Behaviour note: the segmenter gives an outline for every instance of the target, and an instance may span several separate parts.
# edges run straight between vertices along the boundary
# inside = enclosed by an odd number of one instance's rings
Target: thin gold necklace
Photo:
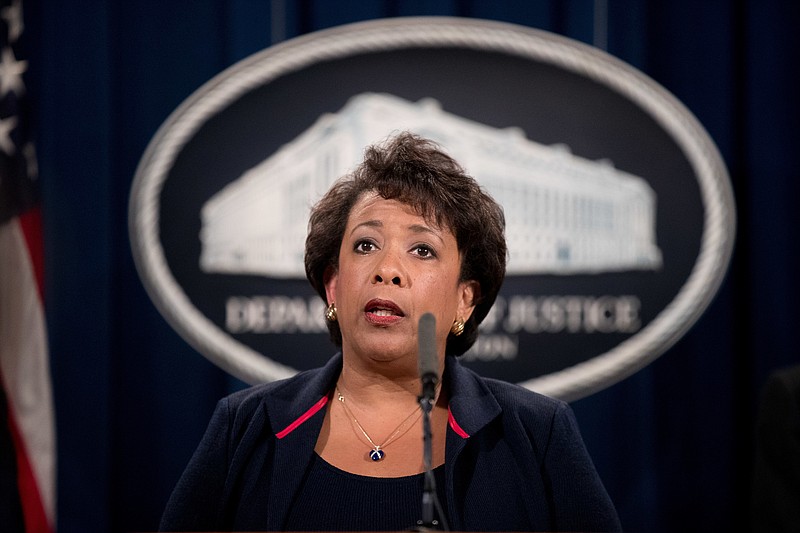
[[[366,439],[372,448],[369,454],[371,460],[377,462],[383,460],[385,456],[384,448],[410,430],[413,425],[413,423],[403,429],[403,426],[417,413],[417,417],[413,420],[414,424],[422,416],[422,411],[420,406],[416,407],[394,430],[384,442],[380,444],[376,444],[359,422],[347,405],[345,398],[336,385],[337,400],[342,404],[345,411]]]

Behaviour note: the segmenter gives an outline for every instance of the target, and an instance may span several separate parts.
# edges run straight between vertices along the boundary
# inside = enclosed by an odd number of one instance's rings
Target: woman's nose
[[[376,266],[373,282],[377,284],[385,283],[400,286],[406,285],[406,276],[398,258],[391,254],[386,254]]]
[[[391,283],[398,286],[402,285],[402,281],[400,276],[395,276],[391,277],[385,276],[380,273],[376,273],[375,278],[375,283],[384,283],[384,280],[390,280]]]

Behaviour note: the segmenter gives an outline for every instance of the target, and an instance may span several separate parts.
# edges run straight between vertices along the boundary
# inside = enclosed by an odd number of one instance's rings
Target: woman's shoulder
[[[554,428],[566,428],[573,425],[571,420],[573,416],[569,405],[562,400],[546,396],[514,383],[494,378],[483,377],[462,365],[456,360],[449,367],[449,382],[451,389],[451,403],[456,419],[473,430],[484,426],[493,420],[504,425],[524,428],[526,433],[534,433],[540,438],[546,438]]]
[[[494,378],[485,377],[464,366],[459,360],[448,360],[450,373],[459,391],[478,396],[483,395],[486,391],[494,398],[503,409],[528,409],[538,412],[552,413],[569,407],[565,402],[559,399],[541,394],[516,383]]]
[[[331,362],[322,367],[301,371],[292,376],[271,382],[253,385],[228,395],[220,401],[230,411],[246,414],[260,408],[264,405],[276,401],[302,405],[307,400],[313,402],[318,400],[320,394],[324,394],[328,387],[327,383],[330,379],[329,375],[335,372],[336,357]]]
[[[562,400],[544,395],[528,389],[520,385],[493,379],[485,378],[485,384],[491,390],[502,411],[501,418],[502,424],[522,428],[531,440],[546,446],[546,443],[559,442],[564,445],[582,445],[582,439],[578,425],[572,409],[568,403]]]
[[[490,378],[481,378],[487,387],[493,394],[503,409],[513,409],[517,411],[521,410],[539,414],[553,415],[555,413],[570,409],[567,403],[562,400],[552,397],[544,395],[533,390],[526,388],[521,385],[498,379]]]

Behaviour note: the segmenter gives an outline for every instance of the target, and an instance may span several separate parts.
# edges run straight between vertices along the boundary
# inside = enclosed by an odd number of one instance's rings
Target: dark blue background
[[[155,530],[168,494],[192,452],[219,397],[242,386],[193,350],[170,328],[147,297],[133,265],[127,227],[127,199],[137,163],[155,130],[187,96],[222,69],[274,42],[319,29],[359,20],[400,15],[448,15],[496,19],[547,30],[589,43],[593,40],[593,5],[590,0],[500,0],[493,2],[457,0],[373,1],[140,0],[133,2],[38,0],[25,3],[27,34],[31,47],[29,89],[36,105],[36,126],[45,223],[47,313],[57,414],[59,532]],[[721,531],[746,524],[753,449],[753,426],[759,391],[769,371],[800,361],[797,351],[799,238],[797,150],[800,146],[800,37],[800,3],[775,0],[613,0],[608,2],[607,51],[638,68],[670,90],[699,118],[719,147],[731,173],[740,219],[732,267],[717,298],[691,332],[650,366],[611,388],[573,404],[587,443],[628,531]]]

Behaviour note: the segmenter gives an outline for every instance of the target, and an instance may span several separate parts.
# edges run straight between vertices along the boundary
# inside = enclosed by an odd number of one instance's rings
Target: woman
[[[306,275],[327,304],[326,319],[332,339],[342,350],[322,368],[304,372],[292,378],[238,392],[220,401],[204,438],[173,493],[161,523],[164,530],[400,530],[415,526],[421,515],[424,471],[418,363],[418,321],[426,312],[435,315],[435,341],[440,379],[430,415],[432,462],[438,503],[436,521],[462,531],[619,530],[617,515],[585,449],[568,405],[504,382],[481,378],[460,365],[456,358],[474,343],[479,325],[494,302],[505,274],[506,252],[503,211],[458,164],[428,141],[406,132],[366,152],[365,160],[354,173],[336,183],[312,211],[306,245]]]

